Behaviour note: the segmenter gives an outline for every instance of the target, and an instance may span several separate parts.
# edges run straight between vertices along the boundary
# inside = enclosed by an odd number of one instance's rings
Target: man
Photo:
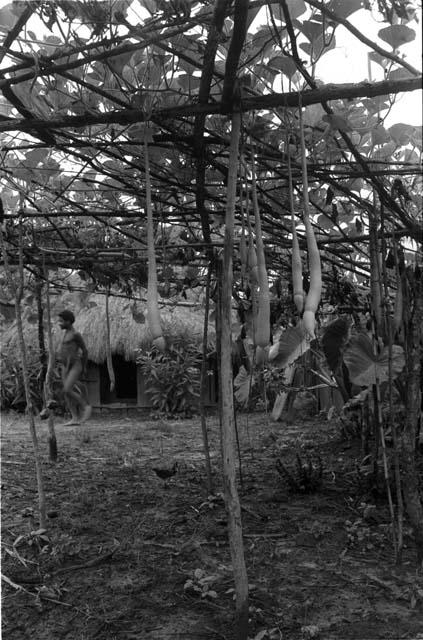
[[[92,407],[87,403],[83,386],[80,382],[77,388],[76,385],[85,371],[88,358],[88,354],[86,346],[81,334],[76,331],[73,326],[75,317],[72,311],[66,309],[58,314],[59,318],[59,326],[65,331],[61,345],[59,355],[61,366],[64,396],[71,414],[71,420],[65,425],[76,425],[86,421],[91,417]]]

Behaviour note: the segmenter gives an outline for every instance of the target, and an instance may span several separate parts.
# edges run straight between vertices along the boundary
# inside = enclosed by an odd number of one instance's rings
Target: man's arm
[[[88,352],[84,341],[80,333],[76,332],[75,331],[74,339],[76,343],[81,350],[82,354],[82,359],[83,371],[85,372],[86,370],[88,358]]]

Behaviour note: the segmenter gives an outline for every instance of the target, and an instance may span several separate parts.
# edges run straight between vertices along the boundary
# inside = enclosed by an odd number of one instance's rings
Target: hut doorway
[[[112,361],[115,374],[115,388],[113,392],[110,391],[110,381],[106,363],[100,364],[100,400],[101,404],[110,404],[114,403],[133,404],[137,404],[137,367],[135,362],[131,361],[127,361],[120,355],[112,355]]]

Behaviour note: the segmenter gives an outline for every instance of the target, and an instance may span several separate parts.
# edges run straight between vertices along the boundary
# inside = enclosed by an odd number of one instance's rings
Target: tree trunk
[[[220,357],[221,367],[221,391],[223,467],[224,493],[228,518],[229,542],[234,575],[236,602],[236,624],[235,637],[239,640],[247,640],[248,634],[248,581],[245,563],[242,533],[241,510],[236,484],[235,459],[236,459],[232,367],[232,338],[231,325],[232,303],[233,259],[234,216],[238,162],[238,152],[240,133],[240,113],[234,113],[232,119],[232,128],[229,165],[228,184],[222,278],[221,349]]]
[[[421,415],[421,351],[423,307],[423,280],[421,271],[417,266],[415,271],[408,269],[407,300],[404,309],[408,316],[405,323],[405,342],[407,382],[406,416],[402,438],[401,459],[402,466],[404,499],[407,511],[414,533],[418,564],[423,566],[423,509],[419,491],[419,482],[416,464],[416,436]]]

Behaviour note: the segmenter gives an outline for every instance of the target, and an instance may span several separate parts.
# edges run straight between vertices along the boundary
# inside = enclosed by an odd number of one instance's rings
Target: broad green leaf
[[[377,52],[372,52],[368,54],[369,59],[374,62],[380,65],[384,68],[388,66],[390,64],[390,60],[379,53]]]
[[[389,368],[389,347],[384,347],[380,354],[374,354],[372,342],[367,334],[361,333],[352,339],[344,354],[344,361],[348,368],[350,376],[351,382],[359,386],[367,386],[388,380]],[[392,374],[394,379],[400,374],[404,367],[405,363],[404,351],[402,347],[398,345],[393,345],[392,350]]]
[[[334,226],[334,224],[332,220],[327,216],[324,214],[322,214],[318,216],[317,221],[319,228],[326,230],[332,230]]]
[[[402,24],[398,24],[392,25],[382,29],[378,32],[379,39],[380,38],[392,46],[393,49],[396,49],[404,44],[415,40],[416,34],[414,30],[407,26]]]
[[[312,41],[312,43],[302,43],[300,46],[307,54],[311,56],[315,59],[319,58],[326,53],[335,48],[336,44],[335,36],[331,37],[329,44],[323,39],[323,35]]]
[[[416,76],[413,74],[408,70],[404,68],[400,67],[393,70],[388,73],[387,79],[391,80],[395,80],[395,81],[403,79],[412,78]]]
[[[393,141],[399,145],[405,145],[412,141],[416,131],[415,127],[411,125],[403,123],[398,123],[391,126],[388,130],[390,134]]]
[[[390,137],[383,125],[378,125],[377,127],[373,128],[371,132],[372,142],[373,145],[378,145],[383,144],[389,141]]]
[[[346,18],[353,13],[354,13],[364,7],[364,0],[331,0],[329,3],[327,8],[335,13],[341,18]]]
[[[303,119],[304,125],[314,127],[320,122],[321,122],[325,112],[321,104],[314,104],[306,107],[304,111]]]
[[[18,18],[25,9],[25,2],[19,3],[14,2],[8,4],[0,9],[0,31],[7,32],[11,30],[17,22]]]
[[[281,368],[285,367],[288,363],[292,363],[309,348],[309,342],[306,338],[306,332],[301,321],[294,327],[290,327],[283,333],[278,341],[269,348],[269,360],[272,364]]]
[[[282,71],[285,75],[291,78],[297,71],[297,66],[291,57],[287,56],[277,56],[268,61],[268,67]]]
[[[322,117],[322,120],[330,124],[332,129],[337,129],[341,131],[351,131],[351,127],[346,118],[335,114],[327,114]]]
[[[305,12],[307,8],[305,3],[301,0],[286,0],[286,2],[291,20],[294,20],[300,16]],[[281,19],[283,19],[283,13],[281,10]],[[279,3],[271,3],[274,4],[281,4]]]
[[[244,366],[242,365],[239,370],[237,375],[234,380],[234,395],[236,399],[241,405],[245,406],[247,403],[249,398],[250,390],[255,385],[255,380],[254,373],[251,378],[251,373],[247,372]]]

